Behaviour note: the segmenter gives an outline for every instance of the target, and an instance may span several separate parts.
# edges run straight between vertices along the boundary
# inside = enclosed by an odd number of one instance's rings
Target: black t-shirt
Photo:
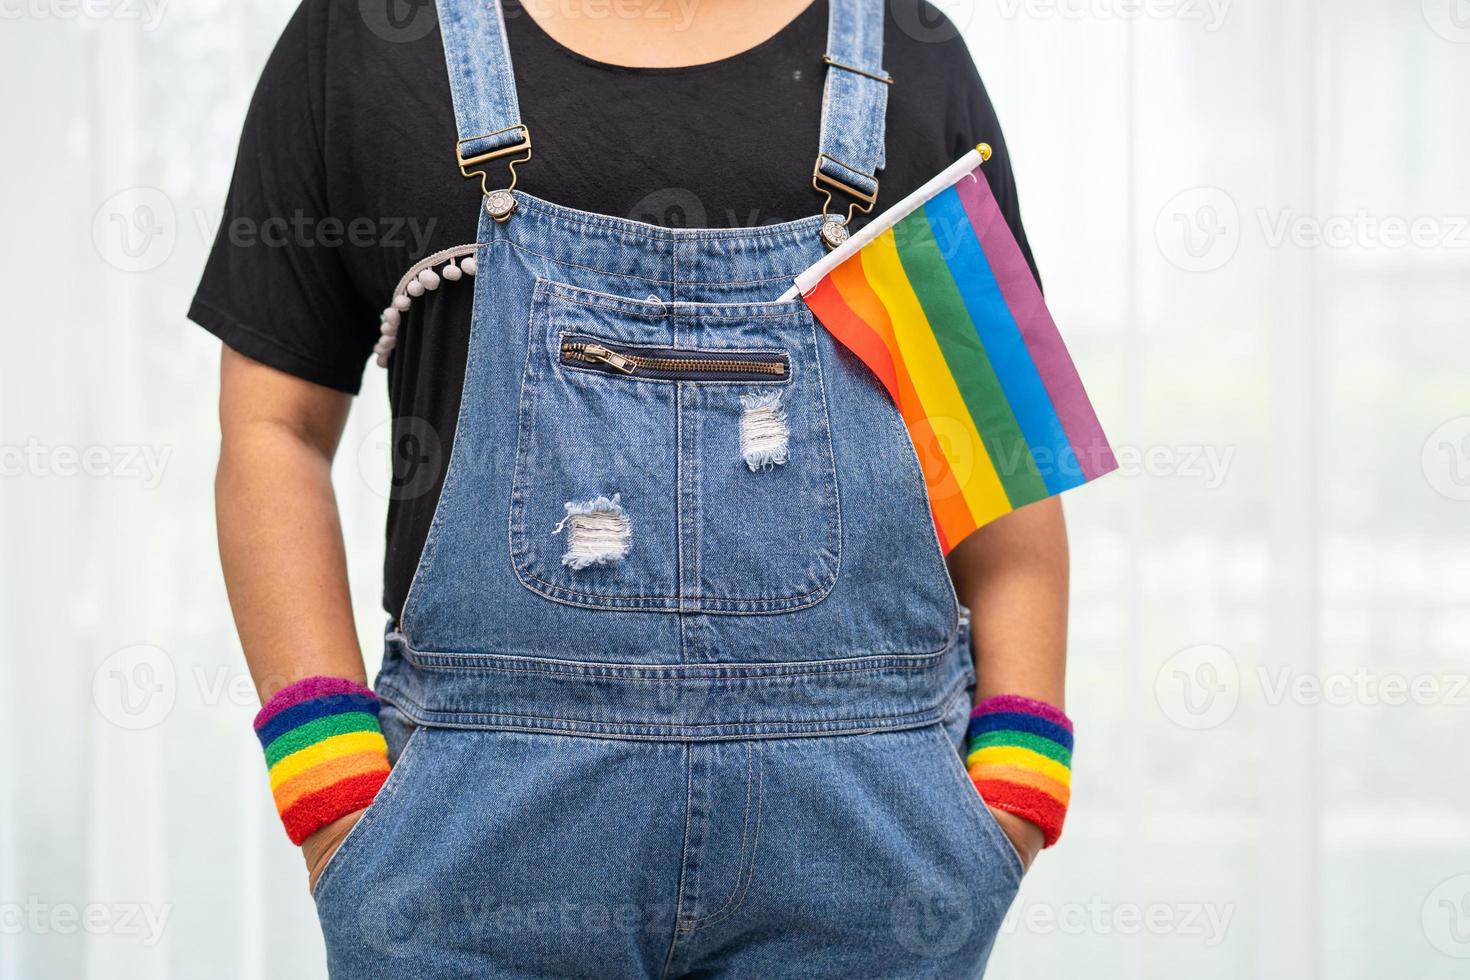
[[[257,361],[318,384],[356,394],[393,287],[408,266],[435,250],[475,241],[481,198],[479,182],[461,177],[454,158],[456,135],[443,49],[431,2],[421,0],[410,17],[389,17],[396,0],[303,0],[266,65],[246,118],[223,220],[189,315],[232,348]],[[515,0],[504,1],[522,117],[533,135],[536,157],[520,169],[519,189],[557,204],[669,226],[756,226],[798,219],[821,210],[810,174],[818,151],[828,0],[817,0],[771,39],[737,56],[690,68],[632,69],[598,63],[569,51],[546,34]],[[1028,258],[1009,161],[996,117],[965,44],[951,24],[923,0],[887,0],[884,67],[895,80],[889,91],[885,168],[876,213],[898,201],[982,140],[996,150],[983,172]],[[396,616],[406,596],[434,510],[453,436],[468,343],[472,290],[443,289],[433,304],[415,304],[410,315],[419,342],[395,353],[387,377],[398,431],[431,432],[439,450],[424,457],[422,438],[395,445],[394,468],[435,466],[430,478],[398,472],[388,517],[384,604]]]

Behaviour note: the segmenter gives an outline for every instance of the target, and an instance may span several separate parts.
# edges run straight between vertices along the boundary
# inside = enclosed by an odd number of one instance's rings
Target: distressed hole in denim
[[[562,558],[562,564],[574,570],[616,563],[627,555],[631,541],[631,521],[621,504],[619,493],[611,497],[601,496],[585,502],[568,502],[564,504],[566,515],[553,530],[553,534],[561,534],[565,529],[567,548]]]
[[[742,458],[751,471],[758,471],[785,464],[788,458],[789,432],[785,413],[781,405],[782,391],[773,391],[743,396],[741,402],[743,409],[740,425],[740,445]]]

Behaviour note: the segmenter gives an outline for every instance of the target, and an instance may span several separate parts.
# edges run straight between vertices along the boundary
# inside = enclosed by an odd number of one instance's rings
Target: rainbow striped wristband
[[[1073,724],[1062,711],[1046,703],[1015,695],[1003,695],[985,699],[973,709],[968,732],[967,766],[971,779],[987,806],[1012,813],[1041,827],[1048,848],[1059,840],[1070,799],[1070,772],[1073,743]]]
[[[254,727],[265,753],[274,800],[291,841],[298,845],[322,826],[371,804],[388,775],[387,746],[379,725],[379,699],[370,688],[342,678],[316,676],[298,681],[271,696],[254,720]]]

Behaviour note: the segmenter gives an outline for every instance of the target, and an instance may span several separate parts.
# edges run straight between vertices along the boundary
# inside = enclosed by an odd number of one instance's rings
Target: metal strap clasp
[[[839,61],[824,53],[823,62],[826,66],[837,68],[889,85],[893,85],[894,79],[885,73],[881,74],[869,71]]]
[[[516,167],[532,159],[532,144],[528,126],[519,124],[505,129],[460,140],[456,143],[456,156],[462,175],[467,178],[480,177],[487,212],[498,222],[507,222],[518,205],[512,193],[518,179]],[[502,189],[491,189],[489,182],[489,171],[481,165],[518,154],[524,154],[509,161],[510,184]],[[481,153],[465,157],[464,148],[466,144],[476,143],[512,132],[519,132],[520,138],[513,143]]]
[[[815,190],[824,195],[822,210],[823,221],[820,233],[823,242],[830,250],[840,245],[849,237],[848,225],[856,212],[868,213],[872,211],[878,196],[877,178],[873,178],[875,187],[871,194],[823,171],[823,162],[828,161],[855,173],[861,172],[822,152],[818,157],[814,166],[812,183]],[[851,198],[846,215],[839,218],[829,213],[832,205],[834,191],[839,191]]]

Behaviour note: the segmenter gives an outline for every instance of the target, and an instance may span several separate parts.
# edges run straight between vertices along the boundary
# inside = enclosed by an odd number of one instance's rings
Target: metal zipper
[[[607,366],[620,373],[630,375],[642,372],[664,375],[689,376],[696,378],[726,375],[753,375],[785,378],[788,367],[785,355],[774,353],[746,357],[692,356],[694,352],[670,350],[667,355],[649,355],[614,349],[605,343],[579,340],[563,340],[561,348],[562,360]]]

